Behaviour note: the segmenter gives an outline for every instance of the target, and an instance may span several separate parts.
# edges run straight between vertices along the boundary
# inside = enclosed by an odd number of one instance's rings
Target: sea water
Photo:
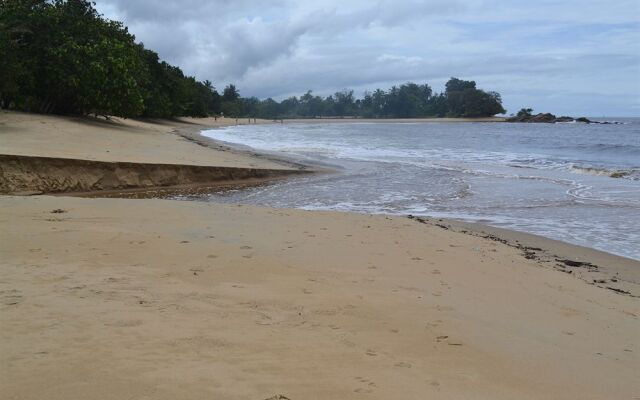
[[[405,215],[409,214],[456,218],[532,233],[633,258],[640,259],[640,119],[619,119],[623,124],[594,124],[572,123],[557,124],[459,123],[418,122],[414,123],[326,123],[318,122],[236,126],[204,131],[203,135],[221,141],[295,158],[305,162],[335,169],[337,173],[304,176],[246,190],[201,195],[196,199],[220,202],[298,208],[312,210],[328,210]]]

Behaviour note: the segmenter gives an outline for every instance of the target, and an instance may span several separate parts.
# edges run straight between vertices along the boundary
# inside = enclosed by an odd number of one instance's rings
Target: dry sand
[[[640,399],[640,299],[636,296],[640,262],[530,236],[445,221],[275,209],[162,200],[99,199],[41,196],[0,196],[0,399],[266,399],[280,393],[290,399]],[[135,127],[132,140],[144,151],[146,139],[158,147],[143,157],[200,157],[193,154],[173,154],[174,146],[196,145],[178,138],[164,138],[166,149],[154,137],[170,132],[140,133]],[[604,283],[590,284],[591,274],[578,272],[581,267],[558,267],[555,258],[586,261],[602,266]],[[97,153],[79,143],[54,143],[45,151],[97,157]],[[15,150],[35,141],[33,127],[6,135]],[[196,146],[229,163],[240,153],[215,151]],[[607,289],[616,279],[631,296]],[[239,163],[273,162],[242,155]],[[118,157],[135,156],[129,149],[122,149]],[[125,143],[126,134],[109,133]],[[117,140],[91,135],[97,141]],[[198,160],[209,163],[206,152]],[[62,120],[47,116],[48,123]]]
[[[190,133],[211,127],[234,125],[236,119],[224,118],[204,118],[200,119],[183,118],[173,121],[159,120],[155,121],[113,118],[109,121],[91,118],[65,117],[14,112],[0,111],[0,154],[77,159],[111,162],[178,164],[205,166],[255,168],[287,168],[286,164],[250,156],[241,152],[217,151],[196,144],[186,138]],[[248,119],[238,119],[239,123],[246,124]],[[256,120],[260,123],[271,123],[270,121]]]
[[[207,118],[199,119],[187,118],[171,121],[145,121],[114,118],[108,121],[94,118],[63,117],[0,111],[0,194],[31,194],[96,191],[167,187],[182,185],[201,186],[252,179],[269,180],[292,174],[307,173],[308,168],[288,161],[230,148],[207,139],[198,133],[203,129],[235,124],[236,120]],[[250,123],[246,118],[238,123]],[[271,123],[257,119],[256,123]]]
[[[42,197],[1,197],[2,242],[1,398],[15,399],[264,399],[278,393],[293,399],[425,399],[631,399],[640,395],[639,299],[597,287],[524,258],[518,250],[502,244],[402,218],[268,209],[161,200],[91,199]]]

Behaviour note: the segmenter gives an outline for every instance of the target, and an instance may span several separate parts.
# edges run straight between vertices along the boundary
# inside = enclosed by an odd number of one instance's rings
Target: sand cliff
[[[114,119],[108,121],[91,118],[61,117],[0,111],[0,194],[27,194],[94,191],[223,183],[231,181],[272,179],[308,171],[305,167],[282,160],[256,156],[198,138],[197,132],[204,128],[236,124],[236,119],[182,119],[174,121],[149,121]],[[249,123],[248,119],[237,122]],[[264,124],[270,121],[257,121]]]
[[[177,164],[158,164],[92,161],[88,160],[6,155],[0,154],[0,194],[30,194],[101,191],[107,190],[153,188],[182,185],[203,185],[250,179],[271,179],[308,172],[300,170],[206,166]]]

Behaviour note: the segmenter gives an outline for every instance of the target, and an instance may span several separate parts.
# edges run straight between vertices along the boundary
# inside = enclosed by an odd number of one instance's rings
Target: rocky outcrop
[[[0,155],[0,194],[31,194],[73,192],[84,192],[143,188],[166,187],[181,185],[193,185],[254,179],[270,179],[290,175],[311,172],[307,170],[283,169],[261,169],[171,164],[159,164],[93,161],[89,160],[7,155]]]
[[[532,123],[563,123],[574,122],[590,124],[620,124],[620,122],[607,122],[609,121],[602,122],[589,120],[588,118],[584,117],[575,118],[567,116],[563,116],[557,117],[550,113],[526,114],[520,113],[518,115],[508,118],[504,121],[509,122]]]

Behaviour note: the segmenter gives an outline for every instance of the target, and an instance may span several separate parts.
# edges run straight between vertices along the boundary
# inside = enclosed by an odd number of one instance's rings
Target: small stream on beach
[[[625,124],[610,125],[570,123],[564,124],[448,123],[429,122],[425,123],[297,123],[266,125],[244,125],[204,131],[204,135],[217,140],[285,156],[309,163],[334,168],[338,173],[306,176],[248,189],[192,196],[185,199],[319,210],[331,210],[404,215],[408,214],[455,218],[528,232],[633,258],[640,259],[640,119],[618,119]]]

